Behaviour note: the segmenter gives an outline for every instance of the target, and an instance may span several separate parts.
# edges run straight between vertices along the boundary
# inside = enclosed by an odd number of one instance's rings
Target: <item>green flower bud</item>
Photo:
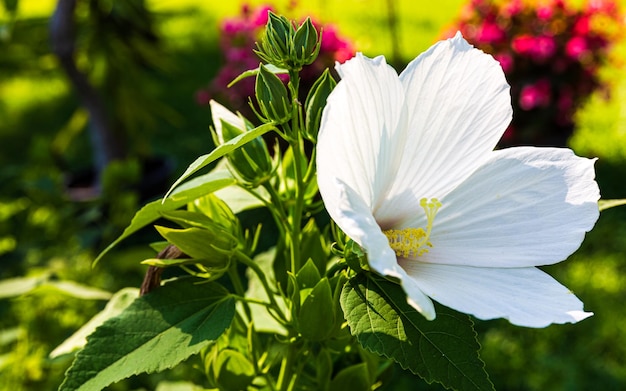
[[[274,121],[278,123],[284,123],[290,120],[292,116],[292,105],[286,88],[282,81],[273,73],[261,64],[259,68],[259,72],[256,79],[255,92],[261,114],[267,122]]]
[[[194,261],[192,262],[202,266],[205,272],[213,278],[217,278],[228,269],[232,255],[239,244],[238,239],[222,227],[206,219],[198,223],[202,219],[200,214],[183,211],[177,211],[173,213],[169,212],[165,217],[170,220],[184,219],[188,222],[193,221],[195,226],[190,226],[185,228],[179,229],[160,226],[155,226],[160,235],[166,239],[169,243],[174,245]],[[179,265],[184,261],[178,261]]]
[[[255,51],[260,58],[268,63],[284,68],[288,67],[294,31],[294,27],[285,17],[276,15],[270,11],[266,28],[261,40],[261,44],[257,44],[257,50]]]
[[[226,202],[225,202],[212,192],[195,200],[187,205],[188,212],[196,212],[208,217],[211,221],[224,228],[228,232],[241,240],[243,240],[242,230],[240,224],[240,222]]]
[[[311,21],[311,19],[307,17],[304,23],[299,27],[294,35],[291,60],[297,68],[313,63],[319,53],[321,41],[319,39],[318,33]]]
[[[226,156],[230,166],[241,180],[245,183],[255,187],[267,180],[273,171],[272,161],[267,146],[261,137],[257,137],[243,146],[233,151]],[[216,143],[222,144],[253,128],[253,126],[241,117],[234,114],[221,105],[214,101],[210,101],[210,105],[217,138]]]
[[[316,81],[311,88],[305,102],[306,117],[305,124],[305,136],[312,141],[316,141],[321,119],[322,112],[326,104],[327,99],[337,83],[333,78],[327,68],[320,77]]]

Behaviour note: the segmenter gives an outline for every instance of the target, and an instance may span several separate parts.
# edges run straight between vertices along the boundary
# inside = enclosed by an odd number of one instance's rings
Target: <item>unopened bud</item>
[[[311,88],[305,102],[306,117],[305,124],[305,136],[312,141],[316,140],[320,125],[322,112],[326,104],[327,99],[337,83],[333,78],[327,68],[320,77],[316,81]]]
[[[260,65],[256,80],[255,91],[257,100],[261,113],[265,120],[280,123],[284,123],[290,120],[292,116],[292,105],[286,88],[282,81],[273,73],[267,69],[264,65]]]
[[[314,62],[319,52],[320,46],[320,42],[317,31],[312,23],[310,18],[307,17],[305,21],[297,30],[294,36],[293,43],[292,60],[296,66],[302,67],[304,65],[308,65]]]
[[[265,143],[261,137],[257,137],[241,147],[229,153],[227,157],[229,164],[243,182],[251,185],[255,187],[269,178],[273,170],[272,161]],[[210,105],[217,138],[216,143],[222,144],[244,133],[253,127],[248,123],[241,117],[234,114],[215,101],[211,101]]]
[[[285,17],[276,15],[270,11],[266,28],[259,45],[257,42],[257,50],[255,51],[260,58],[268,63],[273,64],[284,69],[288,67],[288,61],[290,57],[290,49],[292,45],[293,36],[295,31],[293,25]]]

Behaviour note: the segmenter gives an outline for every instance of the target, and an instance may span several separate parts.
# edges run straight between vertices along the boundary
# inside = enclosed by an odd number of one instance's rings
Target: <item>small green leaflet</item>
[[[228,84],[228,88],[232,87],[236,83],[248,77],[255,76],[259,73],[260,66],[257,68],[245,71]],[[275,74],[287,74],[289,71],[285,69],[277,67],[272,64],[264,64],[265,68],[271,72]]]
[[[94,262],[94,266],[101,260],[103,256],[124,239],[151,223],[162,217],[162,212],[174,210],[179,208],[196,199],[218,190],[234,184],[236,181],[229,172],[225,171],[213,171],[207,174],[197,177],[182,185],[173,192],[170,197],[162,201],[158,200],[149,203],[136,212],[130,224],[119,237],[104,250],[99,255]]]
[[[598,201],[599,209],[601,211],[602,211],[618,206],[626,205],[626,199],[612,199],[606,200],[602,199]]]
[[[108,320],[87,338],[87,345],[78,353],[74,362],[66,374],[66,378],[59,391],[85,391],[100,390],[117,381],[139,373],[152,373],[171,368],[216,340],[230,325],[235,313],[235,301],[223,287],[216,283],[195,284],[188,280],[180,280],[165,285],[145,296],[138,298],[118,316]]]
[[[490,381],[478,353],[479,347],[471,320],[466,316],[437,306],[437,318],[433,321],[428,321],[406,302],[406,296],[401,286],[376,276],[359,274],[346,283],[341,294],[341,305],[352,334],[356,337],[361,345],[371,351],[389,358],[399,363],[403,368],[421,376],[429,383],[435,381],[450,389],[463,390],[494,390],[493,385]]]
[[[203,155],[197,158],[175,182],[168,191],[163,199],[163,203],[166,203],[168,197],[178,185],[194,173],[211,163],[236,149],[241,147],[252,140],[262,135],[275,128],[274,123],[270,123],[259,126],[231,139],[218,147],[208,154]]]

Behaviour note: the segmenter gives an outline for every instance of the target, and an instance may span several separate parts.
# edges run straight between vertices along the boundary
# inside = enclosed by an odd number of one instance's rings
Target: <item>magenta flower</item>
[[[583,36],[575,36],[566,43],[565,49],[565,53],[571,58],[576,60],[580,60],[587,53],[589,49],[587,41]]]
[[[479,27],[477,32],[474,37],[477,43],[482,44],[489,44],[496,43],[500,42],[506,38],[506,34],[504,30],[496,23],[492,21],[489,21],[484,23]]]
[[[514,62],[513,58],[511,54],[507,52],[502,52],[504,53],[499,53],[494,55],[494,57],[500,64],[500,65],[505,73],[508,73],[512,71],[514,66]]]
[[[537,83],[527,85],[522,88],[519,99],[519,105],[522,109],[527,111],[539,107],[545,107],[549,105],[551,101],[551,86],[549,80],[544,78],[536,82]]]

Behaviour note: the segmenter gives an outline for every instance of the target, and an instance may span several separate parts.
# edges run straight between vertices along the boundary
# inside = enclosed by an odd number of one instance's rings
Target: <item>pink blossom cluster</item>
[[[448,35],[460,30],[467,40],[499,61],[512,88],[514,115],[513,121],[505,136],[504,144],[564,145],[574,128],[573,114],[593,91],[603,87],[598,72],[601,66],[609,61],[609,49],[623,33],[623,17],[614,0],[587,0],[578,7],[571,6],[564,0],[470,0],[463,10],[459,19]]]
[[[227,89],[228,84],[243,72],[259,67],[260,60],[253,51],[255,44],[260,38],[268,19],[268,11],[276,12],[273,6],[266,5],[253,8],[243,4],[240,15],[223,20],[220,27],[220,48],[223,55],[224,63],[208,87],[200,90],[196,94],[196,99],[199,104],[203,105],[208,103],[209,99],[217,99],[234,110],[249,114],[247,98],[254,95],[255,78],[246,78]],[[313,20],[313,24],[321,31],[321,45],[319,55],[316,61],[302,70],[301,75],[301,85],[303,90],[307,90],[322,73],[327,68],[333,68],[336,61],[341,63],[354,56],[355,52],[353,45],[349,40],[341,36],[335,26],[330,24],[323,25]],[[279,75],[286,81],[286,75]]]

